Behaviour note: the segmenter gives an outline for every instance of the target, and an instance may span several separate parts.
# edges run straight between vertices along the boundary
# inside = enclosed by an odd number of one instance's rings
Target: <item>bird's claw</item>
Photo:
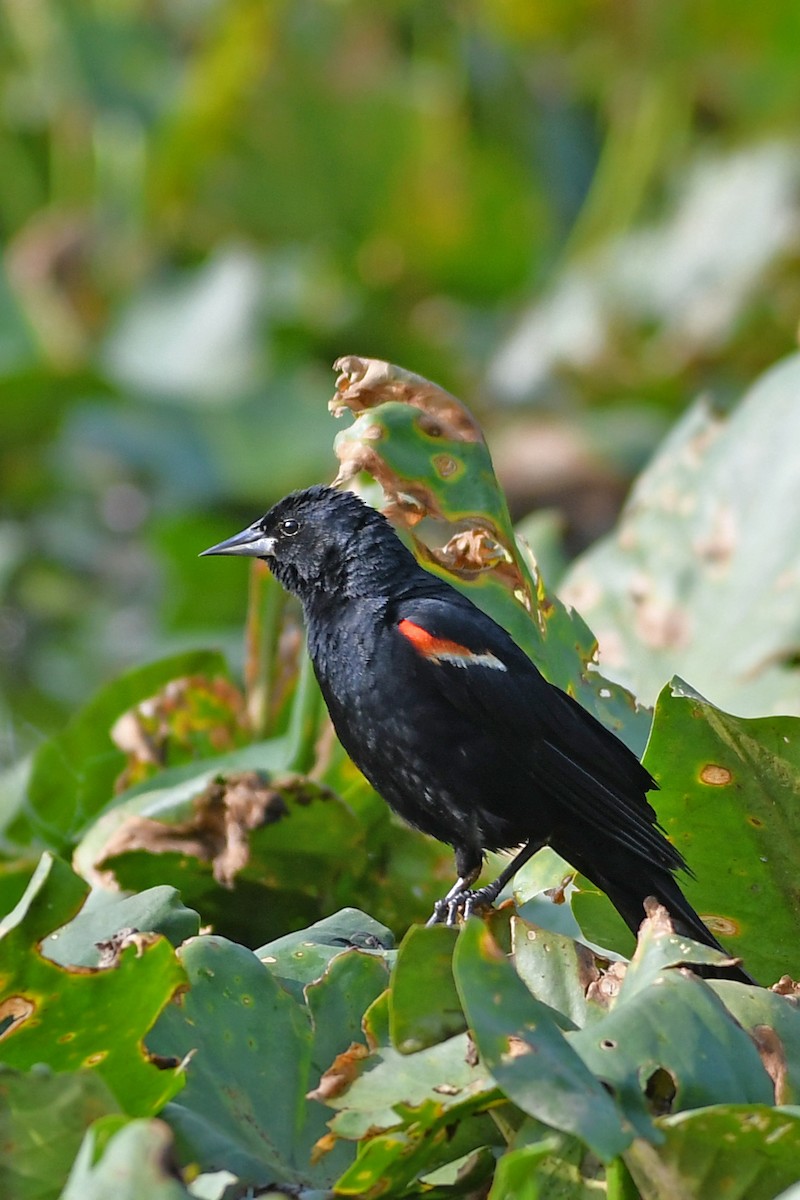
[[[488,887],[480,889],[466,889],[451,896],[447,896],[435,902],[433,913],[427,924],[432,925],[444,923],[447,927],[453,927],[457,925],[459,917],[466,921],[469,917],[484,909],[491,907],[496,896],[490,893]]]

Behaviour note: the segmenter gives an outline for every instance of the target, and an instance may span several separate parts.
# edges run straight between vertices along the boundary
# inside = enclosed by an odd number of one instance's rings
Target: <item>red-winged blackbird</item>
[[[249,528],[203,553],[264,558],[282,585],[301,599],[308,630],[308,649],[332,721],[342,745],[376,790],[406,822],[454,847],[458,881],[436,908],[432,921],[454,921],[458,913],[491,904],[521,865],[546,843],[606,893],[634,933],[644,918],[643,899],[654,895],[668,910],[679,933],[722,949],[684,897],[673,875],[687,864],[662,834],[645,793],[658,785],[627,747],[564,692],[547,682],[506,631],[459,592],[420,567],[384,517],[351,493],[318,486],[288,495]],[[486,850],[522,848],[493,883],[473,892]],[[741,969],[731,966],[713,972],[752,983]]]

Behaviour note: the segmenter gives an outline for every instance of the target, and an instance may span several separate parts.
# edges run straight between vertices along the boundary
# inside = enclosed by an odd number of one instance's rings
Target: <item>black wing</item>
[[[529,772],[533,787],[557,803],[560,812],[606,841],[610,840],[655,866],[671,871],[686,866],[680,854],[659,832],[656,815],[645,794],[658,786],[633,753],[568,695],[546,681],[527,656],[501,627],[457,592],[443,597],[416,597],[399,600],[391,617],[410,651],[426,661],[426,679],[440,690],[442,698],[482,729],[490,730],[499,749]]]

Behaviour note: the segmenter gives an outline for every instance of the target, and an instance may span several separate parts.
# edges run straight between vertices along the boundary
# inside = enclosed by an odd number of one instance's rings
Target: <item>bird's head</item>
[[[287,589],[307,602],[320,592],[343,595],[365,594],[393,562],[396,571],[398,556],[415,562],[384,517],[351,492],[341,492],[325,486],[316,486],[291,493],[245,530],[204,551],[202,555],[229,555],[253,557],[267,561],[273,573]]]

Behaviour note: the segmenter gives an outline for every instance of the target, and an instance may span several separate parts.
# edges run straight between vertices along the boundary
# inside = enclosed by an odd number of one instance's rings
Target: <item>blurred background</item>
[[[630,481],[679,412],[701,391],[730,404],[761,370],[794,347],[800,304],[800,158],[798,154],[800,7],[794,1],[690,0],[457,0],[0,0],[0,766],[33,747],[101,682],[126,666],[193,645],[240,646],[246,587],[240,572],[212,572],[196,553],[254,518],[287,489],[334,476],[331,361],[348,352],[388,359],[456,391],[482,418],[515,516],[553,509],[564,555],[575,554],[611,525]]]

